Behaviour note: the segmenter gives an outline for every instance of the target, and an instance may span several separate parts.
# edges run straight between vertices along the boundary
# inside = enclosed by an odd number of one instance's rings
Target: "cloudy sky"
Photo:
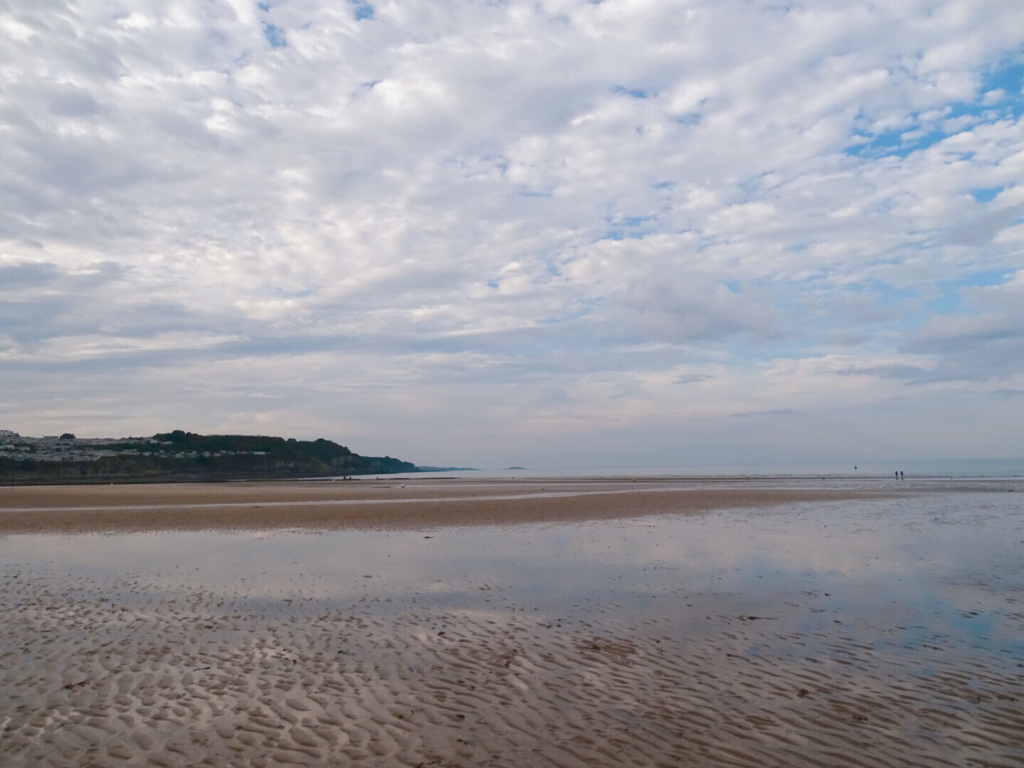
[[[332,438],[362,453],[388,454],[427,464],[569,466],[784,462],[1024,455],[1024,8],[1020,0],[602,0],[178,0],[0,0],[0,426],[28,434],[123,435],[174,429]]]

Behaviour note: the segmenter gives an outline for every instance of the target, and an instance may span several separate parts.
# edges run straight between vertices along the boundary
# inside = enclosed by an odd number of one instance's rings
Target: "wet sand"
[[[716,616],[720,632],[712,639],[678,637],[654,619],[645,623],[564,627],[516,605],[489,613],[417,613],[388,620],[365,613],[285,614],[274,620],[225,608],[220,596],[199,590],[168,605],[129,608],[117,602],[85,603],[31,594],[8,641],[26,646],[6,651],[1,758],[5,766],[205,765],[608,766],[738,765],[746,766],[1019,765],[1024,753],[1023,675],[976,665],[934,645],[892,671],[880,670],[871,650],[841,628],[820,639],[817,654],[798,653],[810,639],[797,631],[781,638],[766,619]],[[795,651],[790,658],[767,659],[737,651],[751,644],[789,642]]]
[[[832,490],[815,501],[807,489],[706,489],[645,492],[644,503],[690,493],[720,501],[703,515],[696,503],[681,514],[601,520],[587,514],[541,525],[365,531],[208,531],[109,535],[0,535],[0,765],[9,766],[784,766],[1009,766],[1024,763],[1024,569],[1021,494],[884,495]],[[739,507],[740,494],[763,495],[778,490],[770,507]],[[146,499],[143,489],[118,497],[124,516]],[[333,489],[304,489],[305,501],[335,501]],[[223,490],[199,491],[192,503],[224,503]],[[572,496],[572,504],[603,504],[619,494]],[[501,523],[523,499],[493,501]],[[388,501],[373,509],[410,509],[431,503]],[[216,507],[196,511],[198,521],[234,512]],[[531,500],[540,505],[566,504],[566,496]],[[466,491],[495,496],[493,487]]]
[[[794,487],[766,487],[764,483],[699,479],[642,479],[637,482],[621,479],[556,479],[540,481],[374,481],[58,486],[0,488],[0,534],[9,533],[304,528],[414,529],[444,526],[512,524],[612,519],[657,514],[702,513],[710,510],[891,496],[898,490],[877,483],[875,487],[815,487],[816,480]]]

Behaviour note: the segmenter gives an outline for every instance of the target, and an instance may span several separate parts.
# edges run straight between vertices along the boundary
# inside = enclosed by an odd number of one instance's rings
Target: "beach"
[[[745,507],[764,507],[799,502],[880,498],[894,493],[929,492],[934,488],[886,483],[761,479],[752,482],[741,478],[553,478],[523,481],[458,479],[441,481],[385,478],[350,481],[265,482],[0,487],[0,533],[79,532],[278,528],[336,529],[341,528],[402,529],[458,525],[504,525],[610,519],[669,513],[701,513],[711,510]]]
[[[58,766],[338,766],[1019,765],[1024,759],[1024,521],[1020,480],[952,482],[765,478],[579,478],[518,481],[383,479],[354,482],[0,488],[0,766]]]

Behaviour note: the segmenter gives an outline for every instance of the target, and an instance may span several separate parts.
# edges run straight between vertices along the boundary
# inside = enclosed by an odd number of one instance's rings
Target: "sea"
[[[737,465],[696,465],[564,467],[521,467],[465,469],[415,473],[416,478],[515,479],[566,477],[753,477],[794,478],[823,476],[838,479],[892,478],[895,472],[902,471],[905,478],[948,478],[959,479],[982,478],[998,479],[1024,478],[1024,457],[1015,458],[961,459],[922,459],[831,463],[772,463]]]

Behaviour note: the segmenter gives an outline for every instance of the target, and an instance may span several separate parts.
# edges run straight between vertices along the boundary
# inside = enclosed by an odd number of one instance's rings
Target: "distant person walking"
[[[901,469],[900,471],[900,480],[903,480],[904,478],[904,473]]]

